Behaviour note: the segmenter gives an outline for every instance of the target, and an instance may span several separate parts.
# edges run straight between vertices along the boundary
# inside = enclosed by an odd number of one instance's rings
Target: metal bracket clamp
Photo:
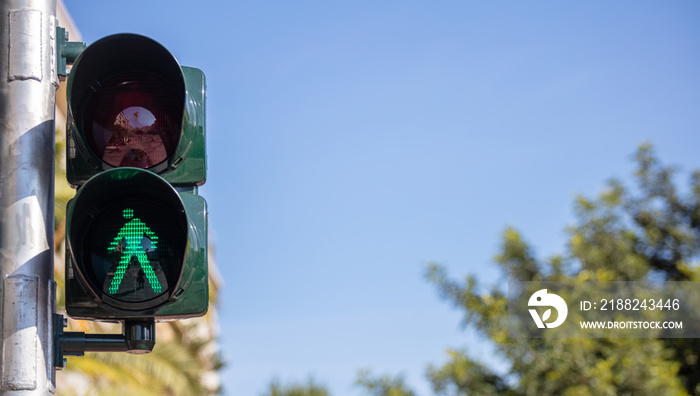
[[[136,320],[125,320],[122,324],[122,334],[86,334],[82,332],[66,332],[62,329],[67,326],[67,319],[60,314],[54,314],[54,368],[59,369],[66,367],[66,356],[83,356],[85,352],[125,352],[133,354],[144,354],[152,351],[156,341],[155,336],[155,324],[154,319]]]
[[[67,65],[72,64],[86,47],[85,42],[68,42],[68,33],[65,28],[58,26],[56,28],[56,43],[57,65],[57,73],[62,82],[67,75]]]

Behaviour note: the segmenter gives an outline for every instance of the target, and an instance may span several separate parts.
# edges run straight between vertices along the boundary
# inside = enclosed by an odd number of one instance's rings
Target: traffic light
[[[85,49],[75,60],[67,81],[68,109],[67,134],[67,180],[79,191],[67,205],[66,240],[66,310],[69,315],[77,319],[114,320],[145,319],[170,320],[204,315],[208,306],[207,225],[207,203],[196,192],[206,179],[205,126],[205,77],[201,70],[180,65],[169,51],[152,39],[134,34],[119,34],[100,39]]]

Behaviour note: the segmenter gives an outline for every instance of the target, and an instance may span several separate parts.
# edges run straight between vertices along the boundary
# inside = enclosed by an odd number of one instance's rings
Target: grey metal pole
[[[54,208],[54,117],[55,93],[58,83],[56,72],[56,0],[0,0],[0,310],[0,342],[0,392],[9,395],[45,395],[55,392],[55,372],[53,366],[53,314],[55,310],[55,284],[53,278]]]

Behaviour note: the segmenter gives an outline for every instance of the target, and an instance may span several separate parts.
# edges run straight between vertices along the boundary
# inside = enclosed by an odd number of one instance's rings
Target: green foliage
[[[509,339],[507,332],[507,297],[499,286],[487,291],[470,275],[461,282],[450,279],[443,267],[432,263],[426,270],[426,278],[436,286],[441,296],[465,312],[464,321],[493,341],[499,354],[511,364],[507,377],[502,377],[467,356],[466,352],[448,351],[449,359],[442,367],[429,367],[428,373],[434,392],[439,395],[700,395],[700,343],[694,339]],[[687,194],[681,195],[673,182],[675,169],[661,165],[654,155],[651,145],[642,145],[636,153],[637,169],[635,173],[636,186],[629,188],[612,179],[596,200],[578,196],[574,205],[578,223],[568,228],[569,239],[565,254],[540,261],[517,231],[509,227],[504,233],[500,250],[495,260],[509,280],[531,281],[538,280],[560,281],[565,280],[642,280],[651,277],[669,280],[700,280],[700,266],[696,263],[700,252],[700,172],[693,173]]]
[[[155,395],[184,395],[206,394],[206,390],[199,382],[199,376],[201,369],[197,361],[183,349],[173,343],[157,343],[152,353],[142,356],[134,356],[122,353],[89,353],[79,358],[70,357],[68,364],[71,370],[78,370],[91,379],[90,394],[99,394],[130,395],[147,393]],[[64,395],[67,389],[62,389]]]
[[[426,270],[426,279],[435,285],[440,296],[464,312],[464,323],[472,326],[493,342],[499,355],[510,365],[506,375],[502,376],[470,357],[467,350],[448,351],[448,361],[440,367],[428,366],[427,375],[435,395],[497,395],[520,396],[562,395],[567,396],[612,395],[700,395],[700,343],[698,339],[654,339],[620,338],[612,339],[508,338],[507,297],[503,290],[508,280],[525,281],[545,281],[586,280],[593,281],[663,279],[673,281],[700,280],[700,267],[697,260],[700,255],[700,170],[693,173],[686,194],[681,194],[674,183],[675,168],[661,166],[649,144],[640,146],[635,156],[637,169],[634,175],[635,186],[627,187],[617,180],[611,180],[598,198],[577,197],[574,205],[577,222],[566,230],[570,236],[564,254],[544,260],[538,259],[530,246],[514,228],[505,229],[495,262],[506,275],[500,285],[487,290],[470,274],[461,281],[453,280],[442,266],[430,263]],[[361,372],[357,383],[372,395],[415,395],[399,378],[383,377],[371,378],[367,372]]]
[[[363,388],[372,396],[415,396],[415,393],[409,389],[405,385],[403,377],[399,376],[394,377],[386,376],[373,377],[370,371],[364,370],[359,372],[359,373],[355,384]]]
[[[507,396],[516,394],[506,383],[502,378],[495,374],[488,368],[481,364],[470,359],[464,351],[447,351],[450,361],[446,364],[438,368],[430,366],[427,374],[433,387],[434,392],[438,395],[463,394],[470,393],[486,396],[495,395],[503,395]]]
[[[327,389],[323,386],[315,383],[311,377],[306,384],[295,384],[283,385],[276,379],[272,380],[266,392],[260,395],[263,396],[329,396]]]

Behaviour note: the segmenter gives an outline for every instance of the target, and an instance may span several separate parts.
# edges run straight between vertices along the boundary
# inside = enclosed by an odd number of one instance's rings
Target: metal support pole
[[[54,117],[55,93],[58,83],[56,71],[56,0],[0,0],[0,311],[0,392],[5,395],[46,395],[55,391],[55,371],[53,367],[53,314],[55,310],[55,284],[53,280],[54,204]]]

